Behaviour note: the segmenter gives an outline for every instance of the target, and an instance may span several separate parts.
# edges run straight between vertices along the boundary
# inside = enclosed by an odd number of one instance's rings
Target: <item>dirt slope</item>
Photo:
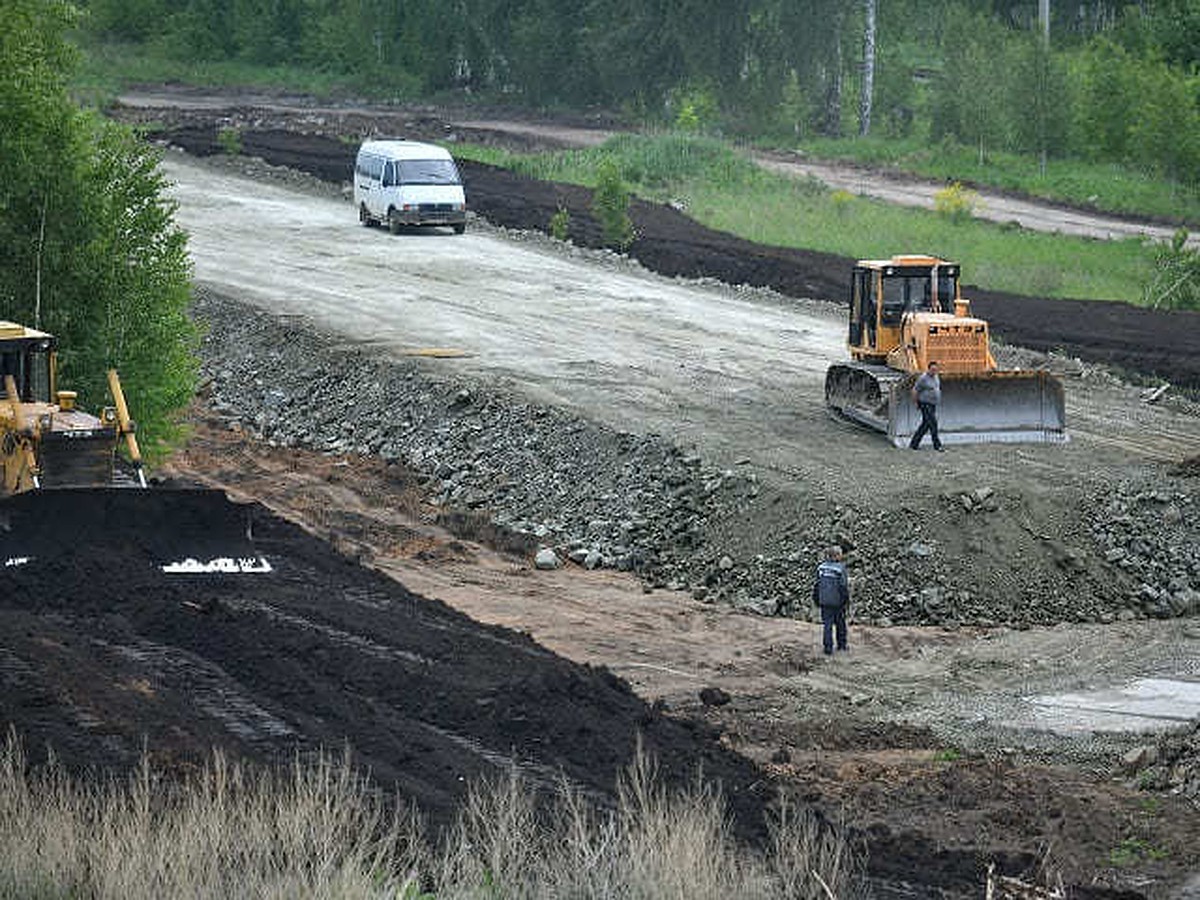
[[[1072,884],[1091,883],[1094,896],[1123,896],[1095,886],[1138,888],[1127,895],[1165,897],[1200,863],[1200,810],[1175,797],[1147,798],[1104,773],[1033,761],[1032,734],[1008,734],[1013,744],[997,755],[958,754],[937,726],[957,709],[990,707],[997,692],[1013,692],[1006,715],[1020,714],[1019,694],[1067,682],[1089,666],[1146,666],[1154,656],[1197,656],[1200,627],[1165,630],[1152,623],[1132,625],[1119,636],[1132,660],[1120,661],[1106,630],[1035,629],[998,635],[976,631],[854,627],[854,652],[832,665],[820,656],[816,626],[792,620],[749,617],[669,591],[647,591],[620,573],[573,568],[544,572],[434,524],[438,509],[420,503],[415,485],[373,461],[266,446],[217,417],[200,417],[196,437],[174,465],[240,495],[254,496],[426,596],[438,597],[480,621],[518,628],[567,658],[608,667],[671,713],[703,720],[719,731],[722,743],[755,759],[774,782],[796,791],[807,801],[866,830],[875,878],[923,885],[914,896],[933,896],[942,889],[975,897],[986,861],[996,861],[1008,872],[1034,875],[1044,863]],[[1127,839],[1162,852],[1163,858],[1114,867],[1109,855]],[[729,698],[725,705],[708,705],[699,698],[702,688],[716,688]],[[913,725],[888,713],[892,705]]]
[[[560,772],[602,802],[611,797],[618,773],[631,761],[639,735],[673,783],[682,784],[700,769],[723,784],[743,836],[757,837],[763,828],[761,777],[747,761],[719,747],[704,728],[661,716],[605,670],[570,662],[515,631],[487,626],[336,553],[325,543],[257,506],[235,506],[221,494],[166,490],[22,496],[5,502],[4,558],[29,561],[4,567],[0,603],[1,722],[16,727],[36,756],[47,746],[71,769],[133,767],[146,746],[152,759],[170,770],[195,766],[215,746],[251,760],[285,764],[294,756],[350,748],[355,766],[417,804],[435,824],[448,824],[470,781],[500,775],[514,765],[534,783],[550,788]],[[270,562],[269,572],[168,573],[161,566],[193,558],[205,563],[221,556]]]

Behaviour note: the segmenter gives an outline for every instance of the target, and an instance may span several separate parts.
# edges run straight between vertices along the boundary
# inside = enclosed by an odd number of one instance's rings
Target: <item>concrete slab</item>
[[[1139,679],[1122,686],[1087,692],[1035,696],[1024,698],[1031,708],[1028,722],[1020,723],[1027,726],[1065,733],[1108,732],[1151,732],[1168,730],[1188,723],[1200,716],[1200,681],[1153,678]]]

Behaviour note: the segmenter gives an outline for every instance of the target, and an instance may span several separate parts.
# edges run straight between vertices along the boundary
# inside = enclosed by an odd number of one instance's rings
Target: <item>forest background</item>
[[[1049,33],[1043,31],[1037,0],[528,0],[87,0],[89,33],[106,41],[132,42],[170,59],[195,63],[226,61],[302,68],[341,79],[344,85],[377,97],[408,101],[453,92],[535,108],[606,108],[636,119],[736,135],[792,140],[867,134],[897,141],[969,147],[979,155],[1007,152],[1131,165],[1184,186],[1194,186],[1200,173],[1200,0],[1050,2]]]

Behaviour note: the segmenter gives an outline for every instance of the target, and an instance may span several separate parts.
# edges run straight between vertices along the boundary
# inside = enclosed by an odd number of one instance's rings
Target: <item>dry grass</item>
[[[751,852],[731,839],[722,798],[698,778],[690,790],[672,793],[661,786],[651,762],[642,754],[620,781],[616,809],[600,809],[564,781],[552,798],[531,789],[516,772],[471,790],[457,822],[438,843],[429,839],[415,813],[383,802],[346,760],[297,761],[287,772],[253,771],[216,754],[197,776],[184,783],[164,780],[145,763],[128,780],[96,784],[70,778],[54,763],[31,768],[16,737],[11,734],[0,756],[0,898],[207,898],[211,897],[420,898],[612,898],[854,898],[861,888],[862,856],[852,853],[839,831],[784,803],[772,824],[773,844],[768,853]]]

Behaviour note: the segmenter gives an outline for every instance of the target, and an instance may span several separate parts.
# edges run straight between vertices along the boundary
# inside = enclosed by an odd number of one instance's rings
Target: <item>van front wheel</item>
[[[403,223],[400,217],[395,210],[389,210],[388,221],[389,230],[394,235],[400,234],[403,227]]]
[[[454,233],[460,235],[465,232],[465,224],[459,223],[461,224],[454,224],[453,227]]]

